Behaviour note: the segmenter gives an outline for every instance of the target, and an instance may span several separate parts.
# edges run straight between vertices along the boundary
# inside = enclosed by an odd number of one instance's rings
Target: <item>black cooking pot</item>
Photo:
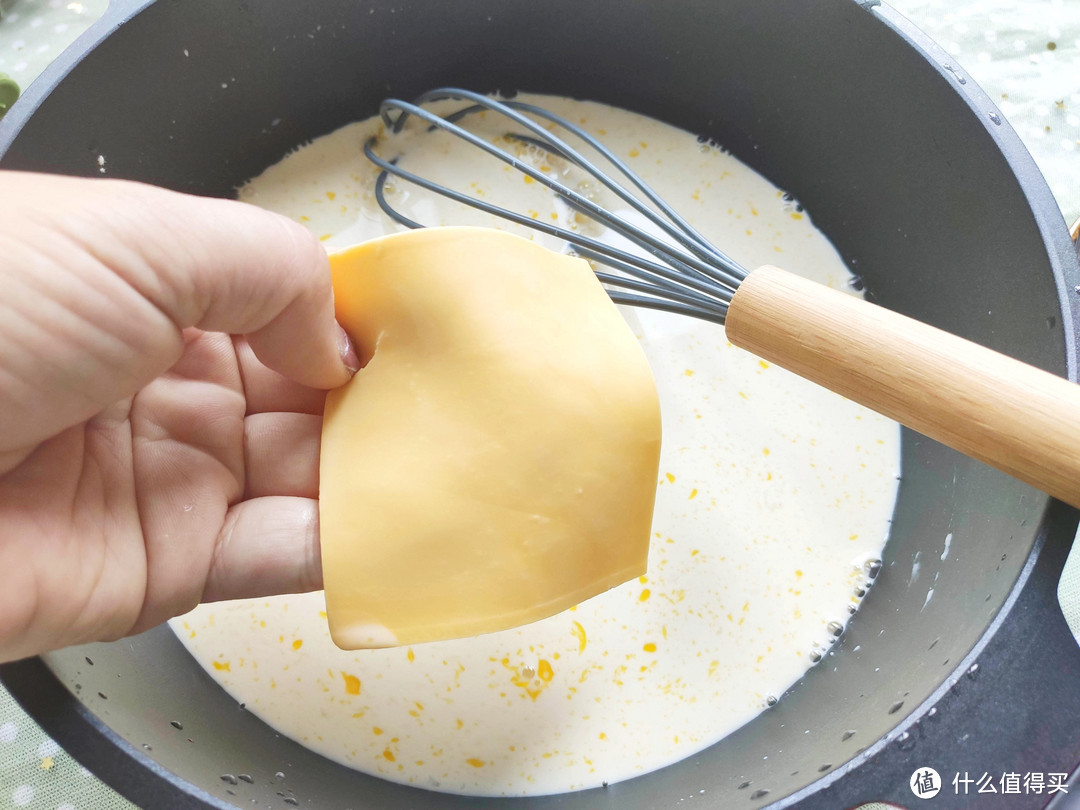
[[[319,0],[114,0],[106,16],[36,82],[0,125],[0,166],[98,176],[133,178],[191,192],[224,196],[298,144],[374,112],[380,99],[453,83],[485,91],[519,89],[594,99],[638,111],[715,139],[803,202],[877,302],[1075,380],[1079,268],[1057,206],[1027,153],[990,101],[941,50],[893,11],[870,0],[544,0]],[[947,782],[933,807],[965,807],[976,798],[953,795],[953,773],[1072,772],[1080,759],[1080,654],[1057,606],[1056,584],[1077,524],[1076,512],[1011,479],[915,434],[904,433],[902,482],[882,575],[835,648],[772,708],[717,745],[674,766],[604,789],[529,800],[470,800],[393,785],[341,767],[280,736],[237,704],[205,674],[164,626],[125,642],[72,649],[3,667],[1,679],[46,730],[105,781],[147,808],[266,807],[354,808],[547,807],[670,808],[691,795],[697,807],[840,808],[875,799],[916,803],[907,783],[917,767],[934,767]],[[978,796],[979,807],[1043,807],[1048,795]],[[231,785],[220,776],[240,772],[254,779]]]

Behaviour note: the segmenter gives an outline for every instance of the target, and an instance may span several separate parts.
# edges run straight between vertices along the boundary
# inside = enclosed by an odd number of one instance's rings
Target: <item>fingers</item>
[[[318,471],[323,407],[325,396],[323,391],[299,385],[262,364],[243,338],[235,342],[247,404],[244,441],[246,480],[245,498],[279,495],[318,498]]]
[[[291,413],[265,413],[250,415],[245,420],[245,446],[246,486],[245,498],[256,498],[268,495],[281,495],[313,498],[318,498],[321,416]]]
[[[244,501],[230,508],[217,542],[217,546],[201,601],[213,601],[312,591],[322,587],[322,574],[318,533],[318,506],[316,501],[307,498],[272,496]]]
[[[170,370],[143,388],[133,400],[130,415],[134,484],[145,551],[145,599],[132,631],[140,631],[192,608],[207,593],[228,593],[234,580],[250,592],[265,593],[254,586],[262,581],[266,588],[298,588],[313,578],[309,556],[317,504],[302,497],[257,497],[264,495],[317,494],[319,415],[272,413],[247,416],[234,344],[227,335],[193,329],[185,332],[187,343],[184,355]],[[232,541],[248,537],[249,551],[238,552]],[[300,566],[299,572],[288,573],[292,565]]]
[[[104,268],[97,257],[51,227],[52,218],[38,221],[51,193],[34,202],[32,189],[25,182],[13,185],[2,171],[0,176],[0,290],[0,414],[0,454],[9,456],[0,471],[8,470],[42,441],[89,418],[116,401],[129,396],[179,358],[184,344],[182,333],[170,319],[122,279]],[[58,199],[55,217],[62,220],[71,215],[63,199]]]
[[[190,329],[185,332],[185,352],[170,369],[139,391],[133,402],[132,414],[133,434],[136,438],[136,473],[141,477],[135,482],[144,492],[155,493],[141,478],[146,472],[145,459],[169,458],[170,453],[193,452],[197,454],[188,464],[212,464],[228,471],[234,480],[220,491],[227,500],[238,498],[243,490],[244,472],[242,446],[245,407],[240,378],[230,339],[227,335]],[[166,479],[158,481],[164,492],[180,470],[166,472]],[[150,501],[140,504],[141,509],[151,509],[156,505]]]
[[[254,352],[267,366],[302,384],[323,389],[342,385],[352,374],[344,362],[349,350],[348,341],[334,319],[333,298],[328,260],[319,242],[303,227],[282,216],[238,202],[189,196],[138,184],[119,183],[105,202],[114,206],[132,206],[142,212],[144,235],[133,252],[144,260],[141,267],[137,262],[123,261],[119,270],[134,288],[170,316],[179,326],[247,335]],[[113,239],[132,238],[132,229],[113,230]],[[98,250],[109,250],[97,240]]]
[[[255,355],[245,339],[237,337],[234,342],[243,383],[248,415],[272,412],[287,412],[320,415],[324,410],[325,392],[319,389],[303,386],[264,365]]]
[[[199,198],[134,183],[0,172],[0,289],[0,408],[6,415],[0,430],[0,453],[30,446],[95,414],[114,401],[129,396],[171,365],[181,355],[185,327],[247,335],[253,351],[266,365],[302,385],[327,389],[344,383],[358,364],[333,316],[333,297],[326,255],[316,238],[291,220],[238,202]]]

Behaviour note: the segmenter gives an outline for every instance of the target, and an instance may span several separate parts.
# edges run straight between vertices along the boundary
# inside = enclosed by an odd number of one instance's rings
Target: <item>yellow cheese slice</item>
[[[337,317],[356,344],[364,367],[348,384],[328,394],[323,425],[320,472],[320,532],[328,619],[334,643],[345,649],[391,646],[475,635],[513,627],[547,617],[645,572],[660,450],[660,415],[654,380],[639,344],[585,261],[553,253],[523,238],[484,228],[436,228],[397,234],[367,242],[331,256]]]

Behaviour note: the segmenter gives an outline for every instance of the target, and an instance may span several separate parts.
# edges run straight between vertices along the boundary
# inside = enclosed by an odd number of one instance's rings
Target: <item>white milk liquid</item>
[[[803,675],[846,622],[868,582],[867,562],[881,556],[895,499],[899,466],[898,425],[729,345],[721,327],[678,315],[625,309],[653,367],[662,405],[664,442],[648,574],[542,622],[482,637],[403,648],[344,652],[329,639],[321,593],[202,606],[171,624],[191,653],[226,690],[280,732],[350,767],[396,781],[442,791],[483,795],[546,794],[599,786],[652,771],[695,753],[745,724]],[[852,278],[828,241],[782,192],[729,155],[665,124],[597,104],[542,97],[539,102],[585,127],[623,157],[696,227],[747,268],[774,263],[836,288]],[[294,152],[241,190],[241,199],[302,221],[332,249],[399,229],[378,210],[372,191],[374,172],[360,148],[380,122],[371,120],[345,127]],[[586,229],[543,187],[453,139],[416,134],[404,165],[543,219]],[[390,197],[407,215],[425,224],[504,224],[399,184]],[[559,174],[558,162],[533,153],[533,164]],[[505,125],[473,120],[496,136]]]

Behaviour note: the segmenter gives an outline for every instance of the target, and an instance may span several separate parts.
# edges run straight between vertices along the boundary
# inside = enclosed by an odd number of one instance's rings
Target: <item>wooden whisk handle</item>
[[[734,344],[1030,484],[1074,506],[1080,507],[1080,386],[992,350],[894,312],[768,265],[751,272],[733,297],[726,322],[727,338]]]

